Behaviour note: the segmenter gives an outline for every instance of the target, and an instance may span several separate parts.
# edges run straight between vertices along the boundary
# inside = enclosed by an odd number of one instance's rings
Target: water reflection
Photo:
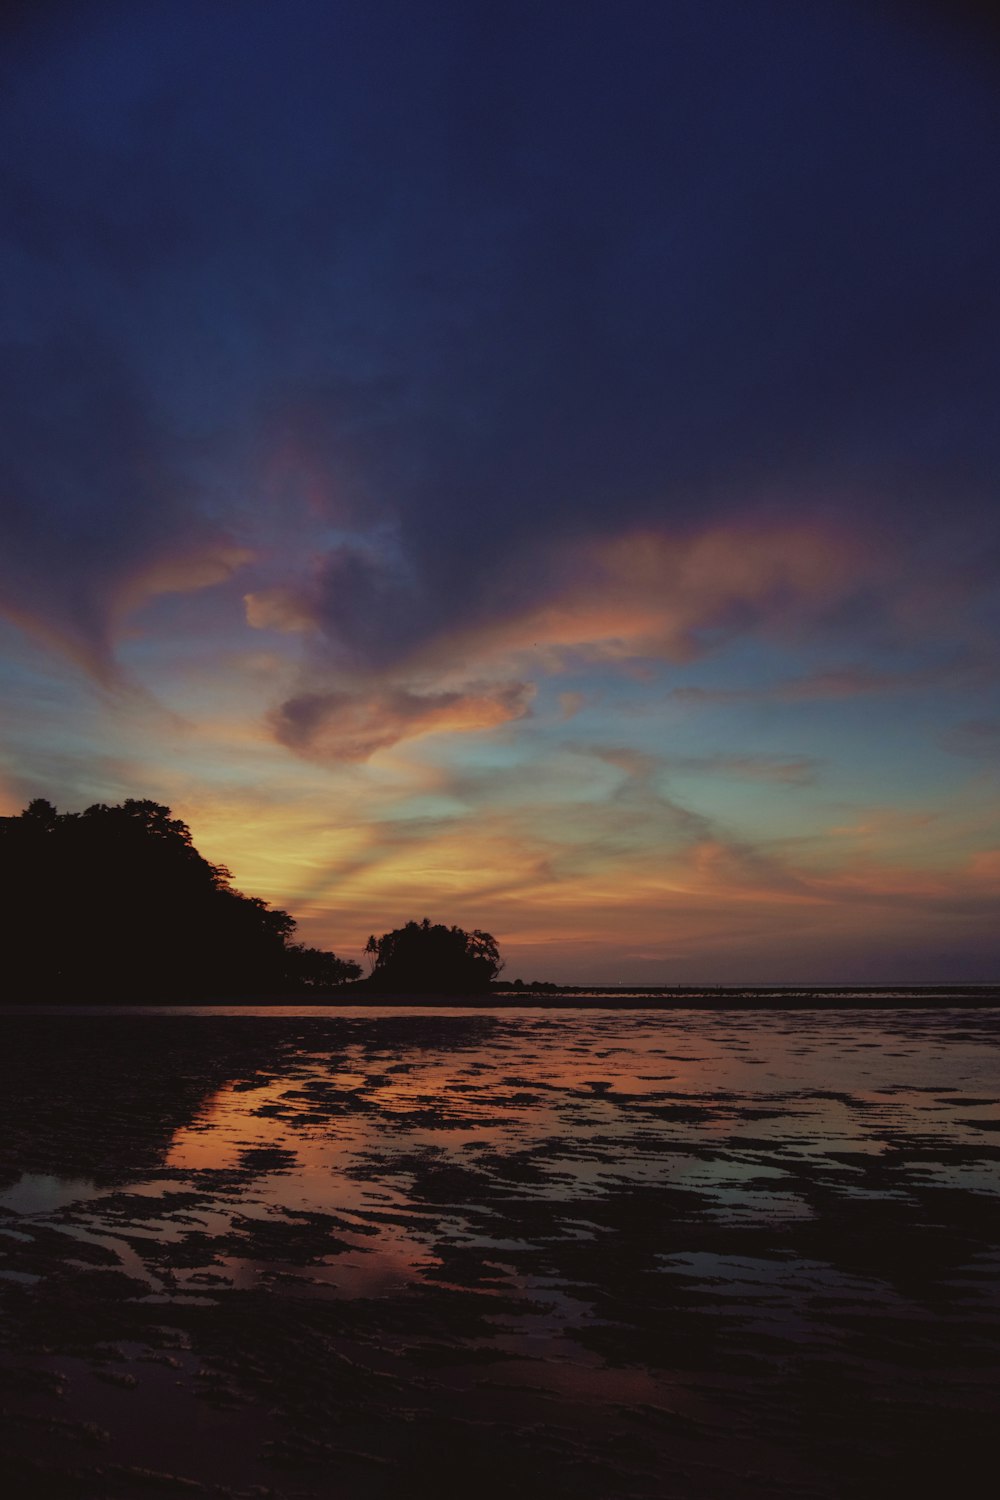
[[[0,1194],[0,1210],[6,1209],[20,1215],[47,1214],[70,1204],[93,1197],[97,1190],[95,1184],[87,1179],[64,1178],[45,1173],[26,1172],[13,1185]]]
[[[368,1455],[349,1493],[390,1495],[414,1472],[445,1484],[440,1449],[487,1455],[511,1493],[544,1471],[556,1493],[661,1495],[664,1464],[686,1473],[684,1495],[840,1494],[885,1486],[887,1458],[905,1451],[915,1484],[957,1408],[969,1452],[986,1437],[997,1326],[998,1050],[991,1012],[772,1013],[420,1012],[347,1015],[24,1019],[5,1105],[0,1250],[13,1368],[63,1380],[70,1365],[80,1414],[108,1406],[90,1388],[123,1379],[109,1428],[138,1466],[178,1465],[163,1439],[193,1398],[260,1418],[237,1464],[248,1486],[305,1466],[329,1492],[347,1422]],[[60,1105],[26,1128],[24,1111],[50,1099],[55,1078]],[[213,1483],[225,1467],[205,1453],[190,1477]],[[928,1404],[927,1370],[960,1394]],[[163,1359],[177,1363],[172,1387],[149,1374]],[[172,1412],[154,1432],[152,1396]],[[25,1409],[35,1419],[47,1408],[36,1388]],[[62,1428],[68,1463],[80,1456]]]

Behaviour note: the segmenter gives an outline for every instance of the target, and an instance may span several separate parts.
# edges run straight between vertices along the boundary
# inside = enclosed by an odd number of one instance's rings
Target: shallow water
[[[193,1483],[241,1494],[383,1496],[476,1488],[484,1495],[661,1496],[817,1496],[951,1488],[992,1450],[1000,1324],[1000,1032],[996,1010],[888,1011],[289,1010],[5,1016],[0,1115],[0,1289],[5,1465],[23,1493],[136,1495]]]

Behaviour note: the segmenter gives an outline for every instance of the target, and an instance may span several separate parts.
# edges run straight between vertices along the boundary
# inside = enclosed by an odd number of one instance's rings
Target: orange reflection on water
[[[60,1230],[114,1249],[128,1275],[149,1285],[128,1312],[170,1322],[159,1304],[190,1303],[213,1337],[246,1331],[264,1369],[289,1323],[306,1329],[284,1372],[292,1378],[322,1340],[357,1366],[398,1380],[375,1413],[380,1430],[391,1410],[432,1404],[469,1422],[572,1424],[578,1440],[597,1421],[616,1431],[623,1405],[664,1413],[665,1453],[687,1414],[731,1444],[734,1410],[744,1411],[747,1433],[776,1411],[772,1381],[787,1374],[789,1400],[807,1389],[816,1349],[840,1382],[859,1381],[865,1407],[912,1388],[925,1412],[928,1337],[936,1337],[963,1392],[982,1337],[977,1288],[989,1279],[1000,1166],[993,1150],[1000,1092],[1000,1036],[987,1013],[759,1011],[366,1011],[226,1018],[206,1032],[214,1067],[196,1076],[228,1079],[170,1139],[159,1174],[56,1208]],[[783,1399],[761,1472],[776,1475],[788,1447]],[[909,1248],[923,1237],[947,1254],[925,1268]],[[933,1298],[955,1280],[961,1294],[936,1313]],[[884,1338],[873,1359],[855,1339],[861,1321],[863,1340]],[[195,1033],[202,1022],[191,1012],[171,1023]],[[630,1424],[621,1451],[635,1452]]]
[[[877,1157],[897,1135],[918,1127],[923,1140],[955,1135],[955,1115],[926,1096],[960,1071],[969,1079],[985,1063],[981,1043],[952,1038],[944,1071],[927,1047],[927,1018],[872,1014],[836,1018],[816,1012],[705,1013],[505,1012],[501,1018],[473,1010],[418,1014],[339,1013],[324,1020],[329,1050],[308,1050],[304,1042],[287,1050],[279,1073],[230,1082],[210,1099],[194,1121],[175,1132],[164,1165],[174,1172],[241,1174],[231,1190],[269,1211],[364,1216],[384,1211],[411,1216],[427,1213],[427,1183],[413,1177],[432,1166],[435,1207],[448,1206],[449,1179],[441,1170],[469,1171],[502,1153],[539,1152],[556,1177],[531,1189],[540,1195],[601,1194],[608,1176],[710,1190],[719,1207],[777,1215],[810,1212],[791,1194],[776,1199],[767,1186],[786,1176],[786,1164],[835,1149]],[[397,1226],[379,1225],[378,1253],[394,1245],[397,1258],[426,1256],[428,1246],[410,1223],[402,1237]],[[979,1139],[975,1103],[965,1106],[973,1139]],[[472,1208],[455,1188],[457,1206]]]

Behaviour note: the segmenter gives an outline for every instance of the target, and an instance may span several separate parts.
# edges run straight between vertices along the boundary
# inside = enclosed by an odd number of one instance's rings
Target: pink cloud
[[[525,655],[556,671],[571,659],[625,661],[639,657],[686,661],[737,635],[749,632],[781,633],[820,617],[857,585],[863,559],[858,548],[842,535],[816,527],[742,524],[713,528],[691,538],[650,531],[631,533],[616,540],[583,546],[567,556],[546,600],[438,640],[417,654],[419,660],[445,660],[459,649],[479,660]]]
[[[493,684],[478,690],[416,693],[402,688],[383,688],[368,692],[334,691],[301,694],[286,701],[272,718],[276,736],[283,743],[310,758],[359,761],[405,740],[430,734],[481,731],[524,717],[529,711],[532,689],[524,683]]]
[[[247,595],[248,622],[253,626],[302,633],[312,650],[301,688],[278,709],[271,720],[281,742],[302,753],[357,759],[417,734],[482,730],[524,715],[528,680],[591,662],[616,663],[624,671],[642,670],[650,661],[683,661],[716,649],[740,634],[801,635],[856,589],[866,563],[859,548],[836,530],[813,525],[744,523],[713,527],[693,536],[648,530],[575,546],[552,565],[548,581],[530,601],[497,610],[487,598],[480,621],[421,638],[417,629],[400,645],[399,621],[414,602],[406,588],[394,588],[391,561],[382,567],[372,552],[342,548],[302,588],[276,587]],[[731,772],[792,781],[805,779],[804,766],[735,765]],[[563,716],[570,717],[584,701],[577,693],[561,696]],[[511,679],[521,684],[511,698]]]

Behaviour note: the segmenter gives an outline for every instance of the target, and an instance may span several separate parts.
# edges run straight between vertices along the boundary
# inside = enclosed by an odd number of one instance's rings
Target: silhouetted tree
[[[229,871],[204,859],[194,847],[189,829],[164,806],[149,800],[129,799],[118,805],[95,804],[80,814],[59,814],[49,802],[38,798],[18,817],[0,818],[0,867],[5,891],[3,967],[8,997],[128,1001],[179,1000],[216,996],[265,995],[323,988],[361,974],[358,965],[290,942],[296,923],[288,913],[233,888]]]
[[[296,985],[307,989],[326,990],[358,978],[362,972],[361,966],[353,961],[340,958],[331,952],[296,944],[288,944],[286,948],[286,956],[289,966],[289,972]]]
[[[432,925],[427,917],[420,923],[413,921],[378,938],[371,935],[365,949],[372,963],[371,983],[373,988],[411,993],[473,993],[485,991],[504,967],[495,940],[491,934],[478,930],[468,933],[456,926]]]

